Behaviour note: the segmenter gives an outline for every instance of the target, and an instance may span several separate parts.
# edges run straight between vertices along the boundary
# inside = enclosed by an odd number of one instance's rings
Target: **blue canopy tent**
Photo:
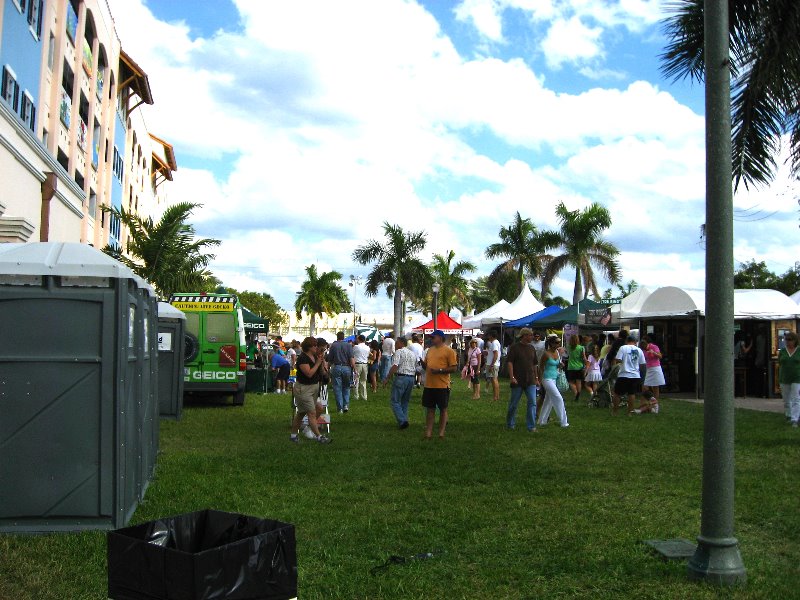
[[[560,306],[552,305],[530,315],[517,319],[503,323],[504,327],[509,328],[513,328],[530,327],[531,325],[535,325],[535,321],[552,315],[562,310]]]

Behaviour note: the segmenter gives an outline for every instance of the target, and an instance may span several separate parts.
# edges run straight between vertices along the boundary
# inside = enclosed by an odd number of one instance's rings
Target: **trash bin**
[[[145,348],[155,332],[155,319],[150,319],[148,305],[154,298],[152,288],[119,262],[86,244],[52,243],[0,244],[0,330],[3,340],[0,355],[0,532],[41,532],[90,529],[110,529],[124,526],[133,514],[152,474],[158,443],[158,418],[153,419],[149,385],[153,366],[145,360]]]
[[[179,420],[181,416],[183,403],[184,362],[185,314],[168,303],[158,302],[158,389],[159,411],[159,417]]]
[[[107,536],[108,597],[115,600],[197,600],[216,599],[239,600],[287,600],[297,597],[297,573],[295,531],[293,525],[277,521],[209,509],[153,521],[109,532]]]
[[[246,370],[246,392],[252,392],[261,394],[266,393],[267,375],[267,370],[260,368],[255,368]]]

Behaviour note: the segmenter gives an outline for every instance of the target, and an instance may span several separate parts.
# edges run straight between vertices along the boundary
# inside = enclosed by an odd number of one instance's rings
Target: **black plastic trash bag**
[[[297,573],[295,531],[293,524],[212,510],[204,510],[149,522],[109,532],[107,540],[108,560],[108,597],[115,600],[209,600],[213,599],[246,600],[284,600],[297,597]]]

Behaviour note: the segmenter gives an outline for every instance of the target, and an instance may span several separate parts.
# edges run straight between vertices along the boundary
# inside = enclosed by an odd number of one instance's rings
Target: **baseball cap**
[[[431,335],[434,336],[440,336],[443,340],[445,337],[445,335],[443,331],[439,329],[437,329],[433,331]]]

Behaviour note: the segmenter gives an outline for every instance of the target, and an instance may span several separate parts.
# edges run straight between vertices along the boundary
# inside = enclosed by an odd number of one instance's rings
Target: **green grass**
[[[381,391],[366,403],[354,402],[349,415],[334,415],[333,444],[327,447],[306,440],[298,446],[288,443],[288,397],[249,395],[245,407],[190,407],[181,422],[162,422],[161,449],[156,476],[132,523],[209,507],[295,523],[298,543],[299,591],[300,598],[796,598],[800,597],[800,434],[786,425],[781,415],[737,410],[736,531],[748,575],[747,586],[730,592],[687,581],[684,562],[664,562],[647,551],[642,539],[693,538],[699,533],[700,503],[702,407],[678,401],[662,401],[662,415],[612,418],[606,411],[568,403],[571,427],[564,430],[552,424],[531,435],[524,428],[524,399],[520,407],[517,431],[504,430],[507,388],[500,403],[468,400],[463,382],[457,380],[451,403],[451,420],[446,441],[422,442],[419,390],[414,392],[410,429],[398,431],[388,405],[388,391]],[[106,599],[105,538],[104,532],[37,536],[0,535],[0,599]],[[407,555],[442,550],[434,559],[393,566],[374,576],[369,570],[393,554]]]

